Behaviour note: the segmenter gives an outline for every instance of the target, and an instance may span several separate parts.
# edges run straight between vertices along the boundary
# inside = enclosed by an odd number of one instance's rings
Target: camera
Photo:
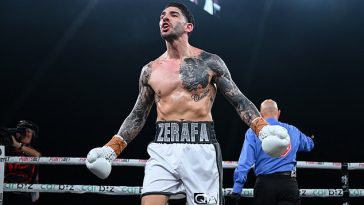
[[[0,128],[0,144],[6,146],[4,147],[11,146],[13,142],[12,140],[12,136],[19,142],[21,141],[24,136],[25,138],[26,130],[27,129],[29,129],[33,131],[33,138],[37,138],[38,136],[39,129],[37,125],[34,123],[30,121],[20,120],[22,121],[19,121],[16,127],[17,128]]]
[[[12,145],[12,136],[16,137],[14,138],[16,139],[22,136],[25,136],[25,128],[0,128],[0,144],[5,146],[6,147]]]

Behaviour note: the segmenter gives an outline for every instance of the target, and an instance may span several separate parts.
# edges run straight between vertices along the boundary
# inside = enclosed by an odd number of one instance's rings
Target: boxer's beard
[[[173,42],[174,40],[178,39],[178,35],[175,33],[171,33],[167,34],[161,34],[161,37],[165,40],[169,42]]]
[[[173,42],[173,41],[178,39],[181,35],[182,37],[183,32],[183,28],[182,23],[178,23],[174,28],[169,28],[173,31],[171,31],[168,33],[162,34],[161,32],[161,37],[165,40],[169,42]]]

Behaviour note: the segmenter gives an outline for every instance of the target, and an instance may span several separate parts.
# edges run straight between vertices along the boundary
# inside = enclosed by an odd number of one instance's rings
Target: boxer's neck
[[[193,56],[193,47],[188,43],[187,39],[181,38],[168,43],[166,40],[166,45],[167,49],[165,58],[168,59],[184,59],[182,58]]]

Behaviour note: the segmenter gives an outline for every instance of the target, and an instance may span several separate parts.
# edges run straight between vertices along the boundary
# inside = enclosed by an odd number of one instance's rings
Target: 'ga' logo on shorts
[[[194,193],[194,202],[197,204],[217,204],[218,202],[218,194],[216,193]]]

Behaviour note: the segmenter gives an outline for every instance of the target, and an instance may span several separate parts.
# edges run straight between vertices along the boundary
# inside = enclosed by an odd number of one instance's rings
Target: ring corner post
[[[349,181],[348,163],[342,163],[341,172],[341,180],[343,192],[343,205],[348,205],[350,204],[349,199],[350,196]]]
[[[4,177],[5,171],[4,173],[5,167],[5,147],[2,145],[0,145],[0,205],[4,204],[3,203],[3,199],[4,183]]]

